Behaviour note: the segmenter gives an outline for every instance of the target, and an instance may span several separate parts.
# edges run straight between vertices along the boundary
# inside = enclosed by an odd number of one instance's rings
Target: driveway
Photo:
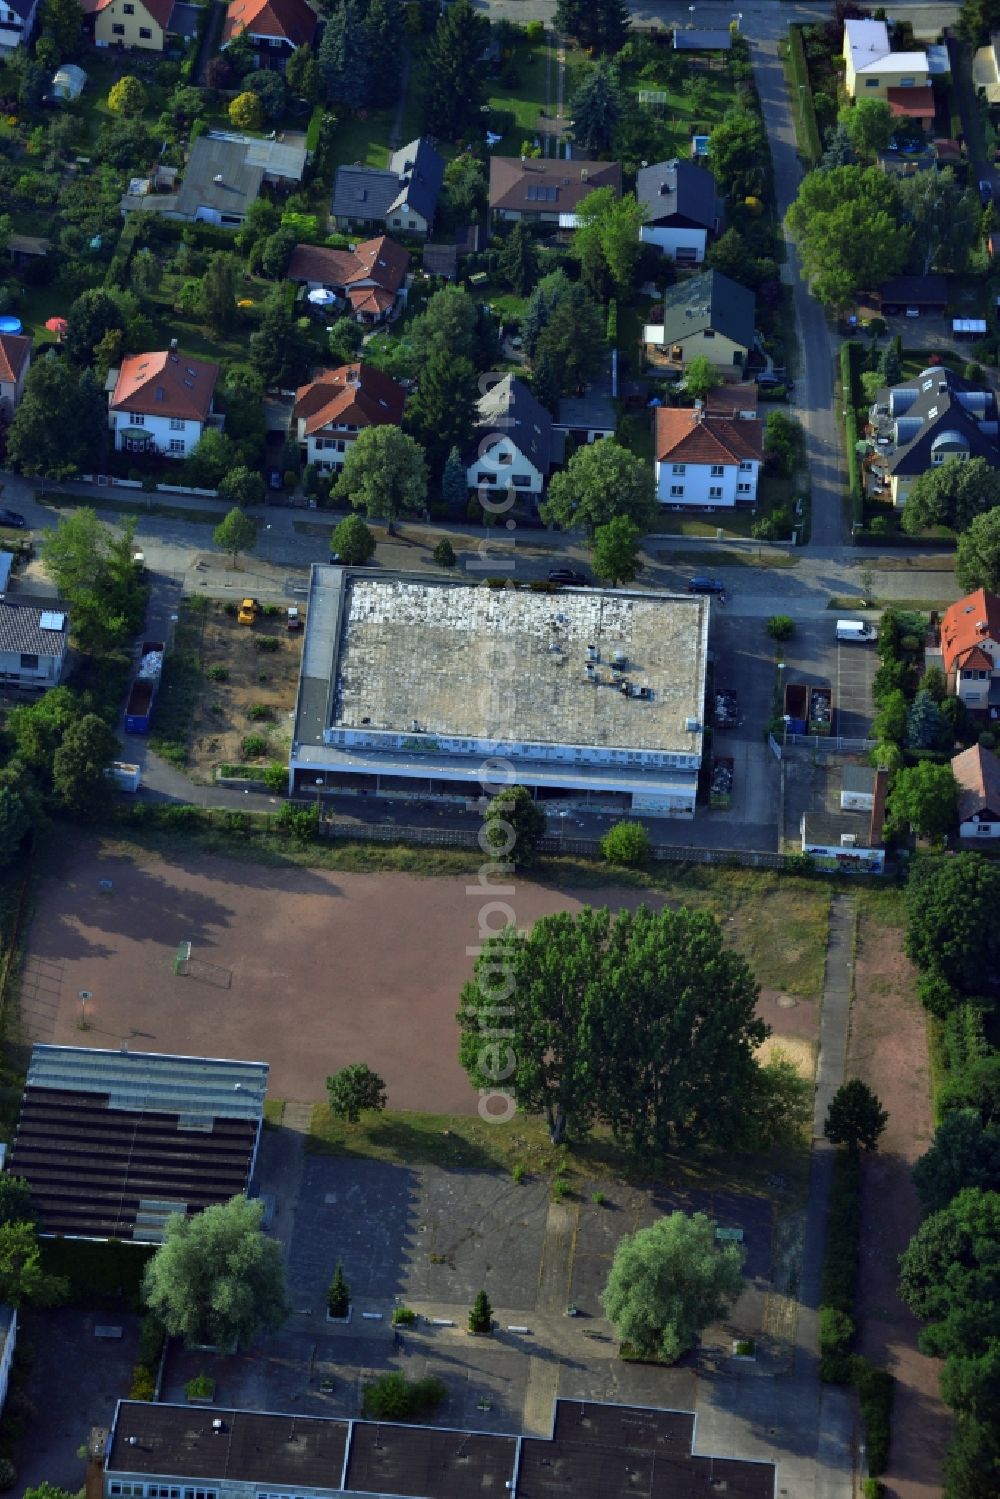
[[[878,664],[878,658],[873,646],[838,642],[836,674],[836,731],[840,737],[861,739],[869,737],[873,714],[872,683]]]

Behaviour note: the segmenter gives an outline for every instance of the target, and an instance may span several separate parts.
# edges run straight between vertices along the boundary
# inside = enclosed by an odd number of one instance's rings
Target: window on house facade
[[[683,496],[684,492],[684,485],[671,485],[670,490],[671,496]]]
[[[145,419],[143,414],[132,414],[131,419],[131,424],[135,426],[144,426]]]
[[[724,465],[714,464],[711,467],[711,477],[722,477],[724,474]]]
[[[723,490],[722,486],[710,486],[709,491],[709,499],[721,498],[723,494]]]
[[[490,473],[483,471],[477,472],[476,483],[482,485],[488,485],[492,483],[494,476]]]
[[[170,429],[173,431],[184,431],[186,425],[183,419],[172,417],[170,420]]]
[[[869,78],[865,80],[865,87],[869,89],[874,89],[879,87],[879,78]]]
[[[134,15],[135,11],[134,3],[125,3],[123,6],[123,11],[125,15]]]
[[[112,27],[112,31],[114,35],[124,36],[125,32],[125,28],[124,24],[118,23],[113,23]]]
[[[169,452],[174,453],[185,453],[185,442],[181,439],[171,439],[169,442]]]
[[[37,670],[39,665],[39,659],[37,654],[29,653],[21,653],[20,658],[20,665],[23,670]]]
[[[740,482],[737,486],[737,493],[750,493],[752,490],[752,484],[745,482]]]
[[[686,472],[686,465],[682,463],[676,463],[672,465],[672,473],[675,475],[684,475]]]
[[[140,39],[151,40],[152,38],[152,32],[150,28],[140,27],[139,32]]]
[[[748,472],[752,471],[752,462],[748,461],[742,461],[739,466],[741,471]]]
[[[715,331],[710,329],[703,330],[703,336],[706,340],[709,339],[714,339],[715,335]]]
[[[513,456],[511,452],[502,450],[497,453],[496,458],[497,463],[501,465],[508,465],[512,464]]]

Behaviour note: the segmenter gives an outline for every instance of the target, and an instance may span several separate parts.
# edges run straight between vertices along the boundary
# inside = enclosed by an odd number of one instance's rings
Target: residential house
[[[376,225],[381,228],[425,236],[431,232],[444,176],[444,160],[426,137],[419,137],[394,153],[385,169],[368,168],[358,163],[337,168],[330,211],[340,229],[354,225]]]
[[[150,452],[177,459],[188,457],[209,425],[221,426],[223,419],[214,412],[214,395],[219,374],[218,364],[194,359],[179,353],[174,339],[169,350],[127,356],[119,369],[109,372],[109,424],[117,451]]]
[[[395,241],[384,235],[359,244],[352,250],[341,250],[299,243],[293,250],[286,275],[289,280],[304,283],[309,290],[327,289],[344,301],[358,321],[369,325],[380,322],[395,308],[405,281],[410,254]]]
[[[39,1044],[33,1046],[9,1164],[9,1171],[28,1180],[42,1235],[151,1244],[161,1243],[171,1214],[190,1216],[246,1192],[253,1177],[261,1137],[268,1063],[88,1047]]]
[[[617,417],[610,376],[606,375],[593,380],[582,395],[562,397],[558,404],[554,425],[557,431],[571,437],[576,445],[589,444],[602,438],[614,436],[617,428]]]
[[[9,418],[17,407],[23,394],[25,383],[30,365],[32,340],[29,336],[0,333],[0,413]]]
[[[637,175],[636,197],[644,211],[644,221],[640,233],[643,242],[658,245],[664,254],[680,263],[701,264],[710,239],[719,233],[723,218],[724,206],[718,195],[715,179],[710,171],[685,161],[674,159],[640,168]]]
[[[892,52],[887,22],[865,19],[850,19],[844,22],[843,55],[846,63],[845,88],[850,98],[879,98],[898,108],[900,114],[909,112],[905,107],[913,92],[917,90],[917,103],[922,96],[920,92],[928,87],[931,74],[927,52],[923,50]]]
[[[721,371],[742,370],[754,344],[755,300],[753,292],[713,269],[683,280],[666,290],[662,324],[646,325],[643,337],[653,362],[683,367],[697,356],[704,356]]]
[[[610,187],[619,198],[622,191],[622,169],[620,163],[593,161],[497,156],[490,159],[489,208],[496,218],[503,221],[548,222],[569,229],[576,227],[576,211],[583,200],[597,188]]]
[[[1000,32],[992,32],[987,45],[978,49],[974,54],[972,69],[973,81],[978,93],[991,105],[1000,104]]]
[[[312,46],[316,35],[318,22],[316,13],[305,0],[230,0],[223,28],[221,45],[224,50],[237,37],[245,36],[253,46],[256,66],[282,69],[292,53],[301,46]]]
[[[99,48],[122,48],[147,50],[160,52],[164,50],[166,36],[170,32],[172,14],[175,8],[175,0],[81,0],[88,31],[92,25],[94,43]]]
[[[994,753],[977,744],[955,756],[951,761],[951,767],[959,788],[958,808],[959,818],[959,833],[962,838],[1000,838],[1000,760]]]
[[[800,850],[811,857],[818,868],[843,873],[883,873],[885,864],[884,827],[889,778],[885,769],[871,770],[862,777],[854,774],[865,767],[844,766],[839,810],[807,810],[800,818]]]
[[[952,604],[943,614],[940,625],[940,654],[928,651],[926,655],[927,664],[940,664],[945,674],[949,691],[960,698],[971,713],[995,719],[1000,715],[1000,597],[983,589],[979,589]]]
[[[243,224],[250,205],[259,197],[263,185],[285,190],[301,182],[307,159],[304,136],[284,132],[282,140],[263,139],[226,132],[210,131],[193,143],[179,188],[163,193],[153,191],[158,178],[133,179],[128,193],[121,199],[121,212],[135,211],[161,213],[165,218],[187,222],[205,222],[234,229]]]
[[[313,380],[296,390],[291,422],[291,433],[301,446],[305,462],[315,464],[325,472],[335,472],[343,467],[351,445],[360,433],[370,427],[382,425],[400,425],[406,394],[397,382],[369,365],[359,363],[319,371]]]
[[[678,508],[715,509],[757,505],[759,476],[763,462],[763,424],[758,418],[709,413],[699,401],[693,409],[660,407],[655,410],[654,453],[656,492],[660,503]]]
[[[37,15],[39,0],[0,0],[0,57],[7,56],[31,39]]]
[[[882,284],[872,300],[876,308],[884,315],[891,316],[905,312],[910,315],[942,316],[948,304],[948,277],[940,273],[929,273],[924,275],[902,275],[891,278]]]
[[[758,415],[759,387],[754,381],[743,383],[725,383],[717,387],[707,394],[703,402],[706,415],[720,417],[727,417],[733,420],[751,420]]]
[[[550,413],[538,402],[523,381],[512,375],[505,375],[481,397],[478,403],[480,440],[467,466],[467,483],[469,488],[504,491],[512,489],[529,500],[536,502],[543,495],[552,469],[564,460],[565,434],[555,429]]]
[[[0,684],[28,690],[46,690],[59,684],[64,673],[68,636],[68,619],[66,613],[56,605],[42,606],[0,599]]]
[[[945,462],[979,457],[1000,469],[996,394],[983,384],[971,382],[944,367],[929,367],[913,380],[879,391],[869,413],[868,436],[870,451],[864,461],[874,488],[889,491],[894,506],[903,506],[913,483],[922,473]]]

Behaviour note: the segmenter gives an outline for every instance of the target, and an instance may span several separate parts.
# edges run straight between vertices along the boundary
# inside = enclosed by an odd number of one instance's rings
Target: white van
[[[841,619],[836,622],[836,636],[838,641],[854,643],[865,643],[877,640],[877,634],[874,626],[866,622],[851,620]]]

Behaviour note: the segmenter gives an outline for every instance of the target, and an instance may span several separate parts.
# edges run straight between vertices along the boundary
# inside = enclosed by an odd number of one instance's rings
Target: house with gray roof
[[[662,323],[645,325],[644,340],[655,362],[684,367],[695,357],[704,356],[719,369],[743,368],[754,343],[755,317],[755,298],[753,292],[712,269],[681,281],[666,290]]]
[[[551,415],[535,398],[524,382],[512,375],[506,375],[479,399],[479,437],[476,448],[468,463],[467,480],[469,488],[507,491],[512,489],[534,502],[544,493],[552,468],[564,460],[565,434],[555,429]]]
[[[5,599],[0,601],[0,685],[43,691],[59,684],[64,673],[69,631],[68,615],[60,605],[53,603],[43,607],[33,604],[12,602]]]
[[[687,161],[672,159],[641,168],[637,174],[636,197],[643,210],[643,222],[640,234],[643,243],[656,244],[665,255],[679,263],[702,264],[709,240],[720,232],[723,220],[724,205],[719,197],[714,177],[710,170]]]
[[[219,131],[208,133],[194,141],[178,190],[166,193],[152,193],[150,181],[134,178],[121,202],[122,212],[137,211],[161,213],[167,218],[189,222],[204,222],[235,229],[242,225],[251,204],[256,201],[265,182],[274,185],[300,183],[307,162],[303,135],[274,141]]]
[[[904,506],[912,484],[921,474],[948,461],[981,458],[995,468],[1000,468],[1000,448],[996,394],[982,382],[973,382],[942,366],[924,369],[917,378],[879,391],[869,413],[868,438],[872,456],[867,461],[873,484],[889,492],[894,506]]]
[[[392,154],[386,169],[369,168],[359,163],[338,167],[330,209],[338,227],[377,225],[391,232],[407,232],[422,236],[431,233],[444,174],[444,160],[426,137],[419,137]]]

